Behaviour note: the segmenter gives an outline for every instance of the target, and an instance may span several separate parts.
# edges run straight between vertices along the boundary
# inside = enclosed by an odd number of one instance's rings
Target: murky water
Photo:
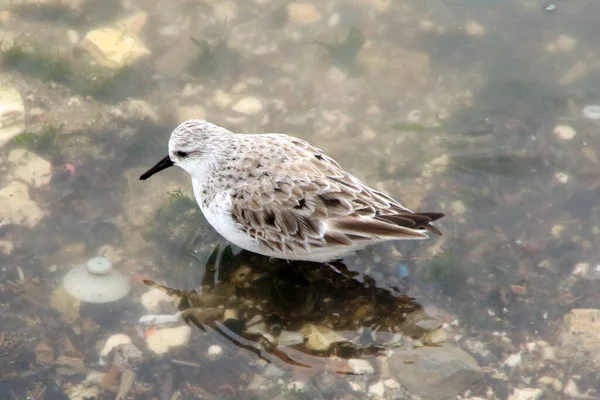
[[[294,2],[274,0],[234,1],[165,1],[21,0],[3,2],[0,8],[0,328],[0,399],[128,398],[133,399],[444,399],[543,399],[598,398],[600,389],[600,324],[598,225],[600,122],[591,105],[600,104],[600,53],[596,42],[600,3],[592,0],[573,2],[455,0],[399,1],[377,0]],[[426,241],[379,244],[332,265],[279,262],[232,248],[205,222],[192,197],[189,180],[182,170],[168,170],[143,183],[137,177],[165,155],[170,132],[181,120],[202,117],[237,132],[284,132],[307,140],[324,150],[355,175],[415,210],[447,213],[438,225],[445,235]],[[95,256],[105,256],[130,288],[124,297],[110,303],[91,303],[75,299],[118,286],[97,281],[89,287],[63,288],[63,276]]]

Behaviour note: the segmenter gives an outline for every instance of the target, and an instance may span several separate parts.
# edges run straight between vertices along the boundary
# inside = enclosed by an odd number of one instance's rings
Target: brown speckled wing
[[[267,139],[276,142],[278,151],[264,156],[258,163],[247,160],[246,164],[253,164],[248,179],[232,191],[232,218],[243,226],[247,233],[254,238],[264,247],[276,252],[309,252],[316,247],[335,245],[352,246],[384,239],[423,238],[427,237],[422,230],[440,233],[430,222],[444,216],[436,213],[413,213],[388,196],[370,188],[353,176],[343,171],[336,161],[327,156],[319,149],[302,140],[284,135],[268,135]],[[272,165],[275,160],[278,164],[275,169]],[[257,135],[257,140],[264,139]]]

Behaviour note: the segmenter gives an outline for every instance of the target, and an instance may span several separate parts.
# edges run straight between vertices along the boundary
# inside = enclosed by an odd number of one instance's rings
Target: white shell
[[[70,270],[63,278],[63,286],[70,295],[81,301],[91,303],[106,303],[116,301],[124,297],[129,293],[130,285],[126,277],[112,268],[110,261],[103,257],[97,257],[89,260],[86,264],[78,266]]]
[[[86,265],[87,270],[90,274],[97,275],[105,275],[112,270],[112,264],[107,258],[103,257],[96,257],[89,259]]]
[[[582,109],[582,112],[585,117],[589,119],[596,120],[600,119],[600,105],[588,105]]]

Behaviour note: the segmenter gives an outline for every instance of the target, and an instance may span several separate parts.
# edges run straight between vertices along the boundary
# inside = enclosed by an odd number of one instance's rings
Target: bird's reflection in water
[[[149,285],[164,291],[173,299],[181,317],[186,323],[196,326],[205,332],[217,332],[237,351],[248,351],[256,357],[289,369],[325,369],[348,374],[359,373],[349,360],[371,358],[381,355],[405,342],[406,338],[419,339],[431,329],[433,320],[413,298],[375,286],[374,281],[349,270],[342,262],[327,264],[273,260],[244,252],[235,256],[228,247],[221,251],[217,246],[205,266],[201,285],[193,290],[181,290],[146,281]],[[194,354],[194,344],[178,357],[205,357],[207,353],[203,351],[215,341],[198,345],[198,353]],[[424,319],[431,322],[423,324]]]

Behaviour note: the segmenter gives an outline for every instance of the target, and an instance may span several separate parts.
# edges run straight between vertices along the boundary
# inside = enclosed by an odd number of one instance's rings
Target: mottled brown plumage
[[[414,213],[389,196],[371,188],[343,169],[321,150],[298,138],[280,134],[235,134],[204,121],[192,120],[182,124],[173,132],[169,145],[170,160],[190,173],[196,198],[208,221],[226,238],[241,247],[254,252],[279,258],[318,261],[332,260],[376,242],[388,240],[428,238],[426,232],[442,234],[431,222],[443,217],[442,213]]]

